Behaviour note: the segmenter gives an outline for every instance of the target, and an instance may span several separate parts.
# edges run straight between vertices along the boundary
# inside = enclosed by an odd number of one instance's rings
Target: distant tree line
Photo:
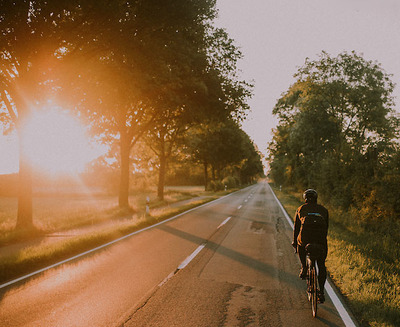
[[[204,182],[207,188],[209,171],[214,179],[225,177],[228,168],[234,170],[240,182],[248,182],[262,172],[261,159],[254,145],[240,129],[239,124],[249,108],[247,103],[253,85],[241,79],[236,65],[242,54],[224,30],[213,26],[213,21],[217,14],[215,0],[145,0],[123,1],[93,0],[62,0],[54,1],[26,0],[16,1],[8,0],[0,2],[0,98],[2,110],[0,121],[8,128],[16,128],[20,142],[19,190],[17,228],[28,228],[32,226],[32,167],[24,152],[24,126],[34,111],[41,110],[50,97],[80,113],[95,134],[102,136],[105,142],[117,146],[119,177],[119,207],[130,207],[128,201],[132,168],[139,158],[135,151],[146,147],[152,149],[158,171],[158,195],[162,199],[169,159],[180,153],[182,158],[201,163],[204,168]],[[195,147],[205,143],[200,155]],[[236,151],[231,150],[233,140]]]
[[[394,110],[393,87],[391,76],[384,71],[379,63],[365,60],[362,56],[354,52],[350,53],[344,52],[334,58],[324,51],[316,61],[308,59],[295,75],[296,80],[277,102],[273,112],[279,119],[279,123],[274,132],[273,139],[269,146],[270,177],[279,185],[292,186],[300,190],[311,187],[317,189],[325,202],[344,210],[354,210],[359,224],[371,224],[400,218],[400,170],[399,119]]]

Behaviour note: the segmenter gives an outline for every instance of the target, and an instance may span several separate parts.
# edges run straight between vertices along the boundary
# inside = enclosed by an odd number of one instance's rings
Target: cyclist
[[[300,261],[302,266],[300,272],[299,277],[305,279],[307,274],[306,267],[306,255],[305,246],[310,243],[315,243],[323,246],[324,252],[317,260],[319,271],[318,279],[320,290],[319,289],[318,299],[321,304],[325,301],[324,291],[324,287],[326,279],[326,271],[325,262],[328,250],[327,241],[327,234],[329,222],[329,218],[328,209],[317,203],[318,193],[313,189],[308,189],[303,193],[303,197],[306,202],[296,210],[292,245],[297,249]]]

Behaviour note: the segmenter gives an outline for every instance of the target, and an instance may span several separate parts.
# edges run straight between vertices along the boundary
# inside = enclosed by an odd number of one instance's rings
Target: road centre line
[[[225,219],[217,228],[218,230],[220,228],[228,222],[231,218],[232,217],[229,217]]]
[[[136,231],[124,236],[92,249],[51,265],[38,270],[23,276],[0,285],[0,289],[4,288],[11,285],[29,278],[39,274],[53,268],[60,266],[64,264],[92,253],[104,248],[135,235],[173,220],[186,214],[190,212],[219,201],[243,190],[243,189],[234,192],[229,194],[222,197],[193,208],[167,219],[155,224]]]
[[[165,284],[174,276],[176,272],[172,272],[157,286],[160,287],[161,287]]]
[[[201,251],[204,247],[205,247],[206,243],[203,243],[189,256],[179,265],[177,269],[180,270],[184,269]]]
[[[242,207],[242,205],[239,205],[237,209],[240,210]]]
[[[339,298],[331,285],[329,278],[327,278],[326,289],[326,290],[334,305],[346,327],[356,327],[356,326],[349,314],[344,306],[342,302]],[[294,226],[294,225],[292,220],[277,197],[268,182],[267,184],[271,191],[282,212],[292,228],[293,230]]]
[[[205,242],[199,246],[196,250],[181,263],[176,270],[168,275],[158,286],[161,287],[169,281],[178,271],[183,269],[200,253],[202,249],[206,246],[207,242]],[[227,223],[232,217],[228,217],[217,227],[217,231],[219,229]]]

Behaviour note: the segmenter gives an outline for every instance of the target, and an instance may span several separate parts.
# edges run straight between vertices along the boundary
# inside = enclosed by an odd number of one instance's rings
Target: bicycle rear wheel
[[[311,268],[310,275],[311,296],[311,301],[312,313],[313,317],[316,317],[317,315],[317,305],[318,301],[317,290],[317,279],[315,266]]]
[[[313,283],[312,281],[311,270],[309,266],[307,269],[307,275],[306,279],[307,283],[307,293],[308,301],[312,302],[311,301],[312,297],[312,293]]]

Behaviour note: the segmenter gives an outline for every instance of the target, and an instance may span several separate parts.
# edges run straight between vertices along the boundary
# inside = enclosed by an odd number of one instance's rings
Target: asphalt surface
[[[345,326],[329,298],[320,306],[317,319],[312,317],[311,310],[305,291],[305,282],[297,278],[300,264],[291,247],[291,229],[266,183],[259,183],[142,232],[87,256],[73,261],[16,284],[0,289],[0,326],[208,326]]]

